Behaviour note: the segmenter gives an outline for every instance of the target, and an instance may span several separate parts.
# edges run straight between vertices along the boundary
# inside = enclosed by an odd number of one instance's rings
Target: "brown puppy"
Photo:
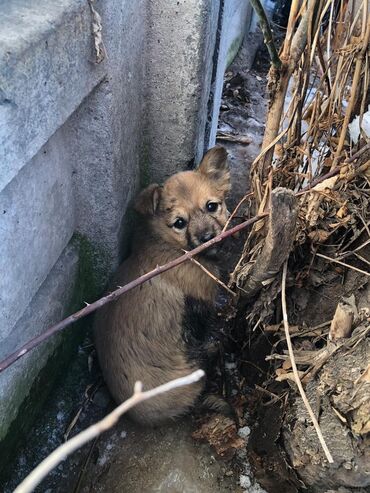
[[[116,401],[120,403],[132,394],[135,381],[140,380],[146,390],[173,379],[187,375],[196,369],[205,366],[208,329],[217,289],[215,282],[194,263],[186,262],[127,293],[98,312],[95,321],[95,333],[97,352],[105,380]],[[161,186],[153,184],[144,189],[138,197],[135,208],[143,216],[143,223],[138,229],[133,246],[133,253],[120,267],[112,285],[113,288],[127,283],[159,265],[164,264],[220,233],[228,217],[225,196],[230,189],[230,180],[226,151],[220,147],[215,147],[206,154],[197,170],[178,173],[171,177]],[[201,381],[190,386],[174,390],[140,404],[130,411],[130,416],[143,423],[152,424],[184,414],[193,406],[203,391],[205,381]],[[213,247],[211,252],[207,249],[200,259],[207,268],[217,274],[214,258],[216,252]],[[210,407],[218,408],[218,400],[211,397],[207,401]]]

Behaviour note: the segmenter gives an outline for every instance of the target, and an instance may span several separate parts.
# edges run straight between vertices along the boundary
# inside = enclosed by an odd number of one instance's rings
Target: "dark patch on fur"
[[[206,346],[213,338],[213,333],[215,330],[215,312],[213,306],[209,303],[188,296],[185,300],[185,308],[182,323],[183,330],[182,337],[185,342],[188,356],[190,360],[195,361],[203,368],[206,366],[207,356]]]

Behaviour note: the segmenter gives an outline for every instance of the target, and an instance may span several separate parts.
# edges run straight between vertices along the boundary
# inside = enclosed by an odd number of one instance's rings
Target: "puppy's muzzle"
[[[207,242],[214,238],[217,234],[214,232],[206,232],[204,233],[198,237],[199,244],[202,244]],[[209,257],[216,257],[217,255],[218,249],[218,245],[214,245],[210,247],[207,250],[203,251],[201,255]]]

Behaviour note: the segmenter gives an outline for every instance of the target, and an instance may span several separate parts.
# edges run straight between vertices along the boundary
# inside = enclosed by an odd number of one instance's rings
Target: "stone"
[[[147,74],[148,83],[146,96],[148,125],[147,136],[147,149],[148,163],[152,180],[161,182],[176,171],[194,166],[200,159],[204,151],[204,139],[205,125],[208,114],[207,108],[213,67],[213,55],[215,50],[220,0],[185,0],[177,1],[157,0],[148,4],[148,29]]]
[[[65,250],[34,297],[21,318],[13,329],[11,335],[1,341],[0,348],[0,360],[15,350],[31,338],[41,333],[54,323],[62,319],[70,306],[78,272],[78,253],[74,245],[68,245]],[[60,341],[60,337],[55,336],[50,339],[18,360],[15,364],[0,373],[0,442],[3,440],[12,422],[16,419],[19,407],[29,395],[30,390],[35,380]]]
[[[105,63],[98,65],[93,63],[94,57],[91,34],[91,15],[88,2],[84,0],[13,0],[1,5],[0,28],[0,190],[31,160],[44,144],[67,119],[105,74]]]
[[[27,165],[17,175],[0,194],[0,346],[4,345],[2,340],[10,334],[14,326],[49,273],[73,234],[74,226],[74,202],[72,188],[71,170],[68,164],[64,161],[63,142],[58,136],[54,136]]]

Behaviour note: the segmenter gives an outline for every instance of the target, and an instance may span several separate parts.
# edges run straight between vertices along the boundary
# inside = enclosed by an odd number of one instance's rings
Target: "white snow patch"
[[[249,437],[251,431],[249,427],[248,426],[244,426],[238,430],[238,434],[241,438],[245,439]]]
[[[249,476],[245,475],[240,475],[239,481],[240,485],[243,489],[247,490],[250,488],[251,484],[251,480]]]
[[[358,141],[360,136],[360,120],[359,116],[356,116],[348,126],[351,140],[352,140],[356,145]],[[363,114],[363,120],[362,118],[361,128],[364,133],[365,133],[367,137],[370,137],[370,104],[368,107],[368,111]]]
[[[245,456],[244,469],[244,473],[239,476],[239,483],[245,493],[267,493],[256,481],[253,476],[250,464]]]

